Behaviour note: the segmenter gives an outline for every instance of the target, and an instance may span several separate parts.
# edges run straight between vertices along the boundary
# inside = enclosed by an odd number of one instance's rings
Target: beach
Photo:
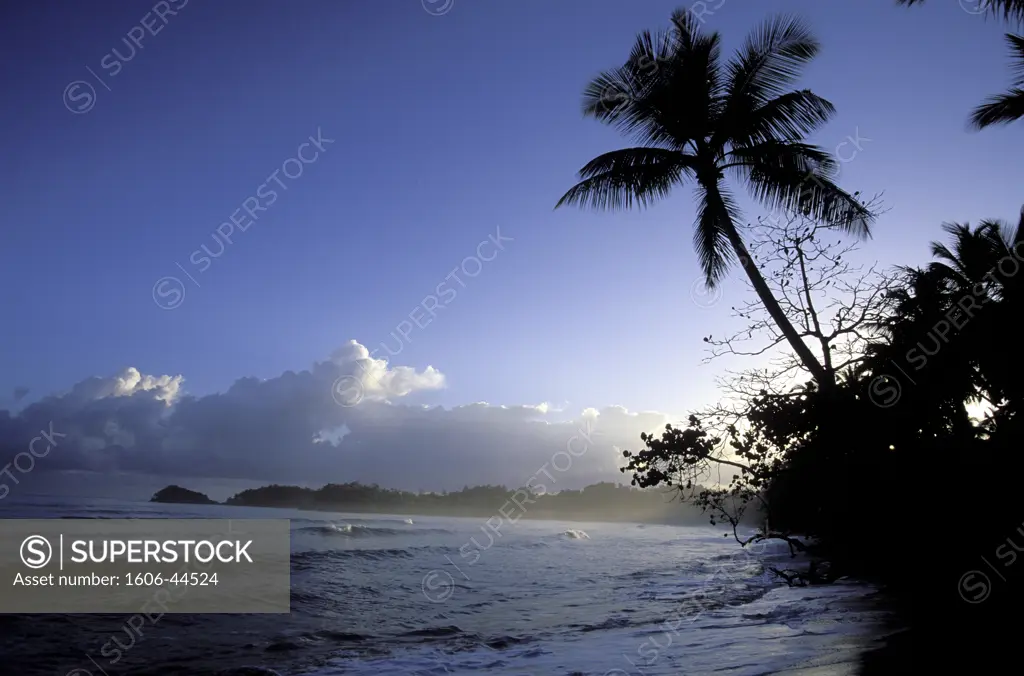
[[[6,517],[143,518],[286,518],[291,520],[291,613],[287,615],[193,615],[169,613],[139,621],[112,615],[3,616],[3,649],[9,668],[24,676],[60,674],[243,674],[245,668],[269,669],[286,676],[334,676],[344,674],[586,674],[595,676],[693,674],[855,674],[864,651],[873,648],[888,615],[873,587],[855,582],[808,588],[789,588],[765,568],[789,561],[785,546],[743,550],[719,528],[523,520],[494,533],[483,519],[398,515],[336,514],[277,509],[92,500],[87,505],[64,499],[35,498],[5,507]]]

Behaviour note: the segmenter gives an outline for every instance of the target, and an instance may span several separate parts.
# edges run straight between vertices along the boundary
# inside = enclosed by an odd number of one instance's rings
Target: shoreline
[[[636,490],[610,484],[596,484],[579,492],[571,491],[563,497],[561,493],[530,496],[525,490],[513,491],[499,487],[483,486],[451,494],[424,496],[384,490],[374,486],[328,484],[316,490],[299,487],[273,485],[242,491],[221,502],[213,500],[206,494],[172,484],[152,494],[149,503],[301,510],[320,513],[381,514],[435,517],[498,519],[503,522],[515,523],[521,519],[585,522],[629,523],[677,526],[710,526],[710,517],[696,506],[680,510],[678,503],[664,500],[655,492],[639,494]],[[518,493],[523,493],[522,501],[515,499]],[[741,524],[756,528],[755,522]]]

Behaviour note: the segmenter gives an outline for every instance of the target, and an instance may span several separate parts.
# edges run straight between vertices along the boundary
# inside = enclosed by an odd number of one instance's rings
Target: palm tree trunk
[[[726,234],[735,252],[755,291],[771,317],[805,367],[810,373],[822,391],[831,390],[836,386],[835,374],[824,368],[800,336],[776,299],[745,245],[730,216],[726,215]]]

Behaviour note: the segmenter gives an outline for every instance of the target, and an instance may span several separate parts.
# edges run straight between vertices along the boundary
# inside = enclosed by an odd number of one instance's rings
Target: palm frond
[[[1008,124],[1024,117],[1024,88],[1012,88],[1006,93],[990,97],[973,111],[970,118],[970,127],[979,130],[996,124]]]
[[[666,34],[654,34],[649,31],[642,31],[637,37],[628,59],[622,66],[602,73],[593,79],[585,88],[582,107],[584,115],[594,117],[602,122],[615,123],[620,119],[625,111],[624,106],[618,104],[620,100],[626,101],[640,97],[657,79],[659,65],[668,61],[671,57],[671,41]]]
[[[698,209],[693,242],[708,288],[715,288],[735,260],[735,253],[729,242],[728,231],[741,215],[730,192],[720,184],[709,188],[703,185],[697,196]]]
[[[970,273],[964,264],[963,258],[943,243],[938,241],[933,241],[930,246],[931,256],[939,260],[928,264],[928,268],[934,276],[950,281],[959,286],[969,285]],[[950,235],[955,243],[954,247],[961,253],[967,248],[965,244],[972,236],[969,226],[956,223],[943,223],[942,227],[943,231]]]
[[[733,161],[727,166],[744,175],[754,196],[768,208],[801,213],[814,220],[861,237],[870,237],[870,226],[876,217],[865,205],[836,185],[833,180],[837,167],[831,155],[816,147],[801,143],[771,141],[748,148],[733,149],[727,157]]]
[[[1024,35],[1006,34],[1005,37],[1010,49],[1011,61],[1011,71],[1014,77],[1013,85],[1019,87],[1024,87]]]
[[[702,35],[694,25],[682,33],[678,27],[673,34],[643,32],[638,36],[630,55],[623,66],[600,74],[584,90],[582,113],[612,126],[638,143],[684,148],[688,142],[705,135],[710,124],[710,111],[717,92],[715,83],[720,51],[718,34]]]
[[[1024,116],[1024,36],[1010,34],[1006,34],[1005,38],[1009,44],[1011,55],[1011,71],[1014,76],[1013,87],[1006,93],[990,97],[973,111],[970,120],[971,128],[980,129],[993,125],[1010,123]]]
[[[737,146],[746,146],[773,140],[796,140],[804,138],[815,131],[828,121],[835,112],[834,106],[828,101],[805,89],[784,94],[751,111],[745,115],[736,114],[733,119],[733,127],[726,129],[730,136],[728,140]]]
[[[969,225],[954,223],[943,223],[940,228],[956,242],[962,243],[967,238],[971,236]],[[930,247],[932,256],[948,262],[957,262],[957,255],[950,250],[944,243],[937,241],[932,241]]]
[[[1002,257],[1010,253],[1011,244],[1007,224],[1000,220],[983,220],[980,224],[981,236],[987,248],[997,257]]]
[[[956,257],[953,253],[945,244],[938,242],[931,242],[930,254],[935,258],[952,263],[959,267]]]
[[[1000,18],[1009,22],[1024,22],[1024,0],[977,0],[979,11],[970,13],[980,14],[982,13],[987,16]],[[905,6],[913,6],[922,4],[925,0],[896,0],[897,4]]]
[[[1022,207],[1017,226],[1011,230],[1007,229],[1006,236],[1007,242],[1015,252],[1019,244],[1021,247],[1021,253],[1024,253],[1024,207]]]
[[[729,99],[750,99],[759,106],[785,93],[788,88],[795,83],[808,63],[820,51],[820,45],[809,29],[799,18],[789,15],[781,15],[769,19],[748,35],[743,47],[738,51],[727,67],[728,75],[727,95]]]
[[[674,38],[677,51],[688,52],[693,50],[703,33],[701,29],[701,22],[696,14],[688,8],[680,8],[673,11],[671,18],[671,23],[673,27],[672,36]]]
[[[1001,234],[1006,244],[1009,254],[1020,260],[1024,255],[1024,208],[1022,208],[1019,219],[1016,226],[1011,226],[1007,224],[1000,228]],[[1024,276],[1015,275],[1012,279],[1004,283],[1008,292],[1019,298],[1021,293],[1024,292]]]
[[[566,204],[585,206],[598,210],[614,210],[630,208],[636,204],[644,208],[669,195],[673,187],[682,183],[693,170],[693,157],[677,151],[650,147],[638,147],[609,152],[595,158],[579,171],[580,181],[562,196],[556,205],[556,209]]]
[[[720,38],[717,33],[703,34],[691,12],[680,11],[673,15],[673,31],[654,35],[647,32],[640,34],[626,63],[619,68],[603,73],[593,80],[584,92],[583,113],[611,125],[639,144],[665,146],[683,150],[689,143],[708,135],[720,93]]]
[[[931,255],[938,260],[929,264],[929,270],[961,288],[968,289],[975,283],[981,283],[996,267],[1001,259],[1010,253],[1003,231],[1004,224],[999,221],[985,220],[972,229],[969,224],[944,223],[941,229],[950,236],[952,248],[941,242],[931,242]]]
[[[734,148],[726,154],[727,163],[722,169],[736,169],[741,178],[747,178],[751,169],[773,167],[780,171],[792,170],[804,175],[810,172],[831,177],[837,173],[838,167],[833,156],[817,146],[794,141],[770,140],[756,145]]]
[[[638,35],[629,58],[622,66],[599,74],[585,87],[582,105],[583,114],[610,125],[641,143],[670,143],[673,138],[665,127],[665,122],[672,122],[648,101],[651,91],[657,88],[659,80],[664,79],[663,66],[672,59],[672,41],[667,34],[644,31]]]
[[[999,17],[1008,22],[1013,21],[1020,23],[1024,23],[1024,0],[983,0],[986,4],[985,9],[987,15]]]

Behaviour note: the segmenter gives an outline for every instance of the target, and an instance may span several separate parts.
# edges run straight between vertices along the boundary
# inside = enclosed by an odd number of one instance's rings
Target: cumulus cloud
[[[339,378],[335,387],[336,397],[342,405],[354,405],[365,399],[380,401],[388,401],[396,397],[403,397],[416,391],[440,389],[445,385],[444,375],[430,365],[419,373],[413,368],[405,366],[390,366],[386,360],[371,357],[367,348],[354,340],[350,341],[332,353],[330,360],[344,372]]]
[[[89,401],[112,397],[130,397],[138,393],[148,393],[153,399],[171,405],[179,394],[183,379],[182,375],[172,376],[154,376],[141,374],[139,370],[129,366],[116,375],[110,378],[93,377],[76,384],[67,396],[83,401]]]
[[[286,372],[274,379],[240,378],[225,392],[198,397],[186,394],[183,375],[151,376],[131,367],[110,378],[90,378],[73,386],[68,392],[44,398],[15,414],[0,409],[0,463],[27,449],[31,439],[49,428],[65,436],[37,467],[46,470],[128,471],[161,475],[321,484],[328,482],[360,481],[409,490],[449,490],[484,483],[519,486],[544,468],[557,480],[551,489],[572,488],[602,480],[623,481],[621,448],[638,448],[640,432],[655,431],[669,421],[660,413],[632,413],[620,407],[588,408],[573,417],[547,404],[503,406],[480,402],[449,408],[420,406],[401,401],[417,393],[445,387],[444,374],[430,366],[418,369],[371,358],[365,347],[353,339],[306,371]],[[345,384],[349,398],[338,399],[339,382]]]

